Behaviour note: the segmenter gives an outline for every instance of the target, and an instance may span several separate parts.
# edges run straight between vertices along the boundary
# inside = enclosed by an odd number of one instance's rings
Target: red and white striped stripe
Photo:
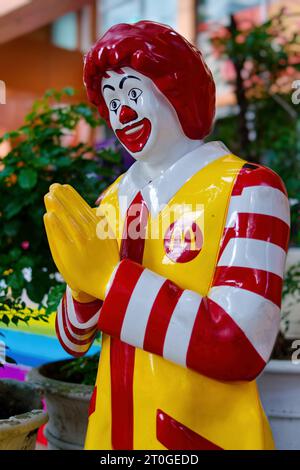
[[[281,277],[282,277],[285,261],[286,253],[282,248],[275,244],[266,241],[249,238],[231,238],[228,242],[218,262],[218,266],[222,266],[226,269],[228,266],[233,267],[243,267],[255,270],[261,270],[273,273]]]
[[[131,345],[162,356],[167,359],[215,378],[226,380],[251,380],[260,373],[270,355],[279,328],[280,298],[283,272],[289,234],[289,204],[280,178],[271,171],[259,166],[250,165],[241,170],[233,189],[227,216],[213,283],[207,297],[202,298],[198,293],[182,289],[170,281],[127,259],[121,261],[116,270],[99,316],[99,329]]]
[[[250,213],[261,214],[268,216],[273,216],[281,220],[287,224],[289,224],[290,219],[289,204],[286,195],[280,189],[263,185],[261,186],[255,186],[245,187],[240,195],[236,195],[231,197],[226,223],[226,227],[234,225],[236,216],[238,214],[243,213],[252,214]]]
[[[102,302],[97,300],[93,302],[85,303],[80,303],[73,299],[72,296],[71,290],[68,286],[65,294],[59,305],[56,318],[56,332],[61,344],[68,353],[77,357],[84,355],[89,349],[93,342],[98,328],[97,327]]]
[[[195,321],[202,299],[201,295],[189,290],[184,290],[181,295],[175,307],[168,326],[166,333],[163,351],[163,356],[168,359],[176,363],[186,366],[186,359],[192,333]]]

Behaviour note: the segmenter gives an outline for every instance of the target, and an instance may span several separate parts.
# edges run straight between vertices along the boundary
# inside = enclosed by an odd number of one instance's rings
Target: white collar
[[[207,165],[213,161],[231,152],[226,147],[222,142],[215,141],[204,144],[183,156],[160,175],[151,182],[147,181],[144,175],[142,175],[139,168],[141,163],[137,161],[130,167],[121,180],[118,189],[119,205],[122,217],[124,217],[129,206],[139,191],[140,191],[153,217],[157,216],[160,211],[189,179]]]

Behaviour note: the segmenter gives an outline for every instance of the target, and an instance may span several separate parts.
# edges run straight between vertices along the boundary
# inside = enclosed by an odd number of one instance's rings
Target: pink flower
[[[28,250],[30,245],[29,241],[26,240],[21,243],[21,248],[24,250]]]

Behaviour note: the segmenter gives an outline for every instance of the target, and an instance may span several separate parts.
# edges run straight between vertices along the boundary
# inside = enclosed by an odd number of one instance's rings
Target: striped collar
[[[231,153],[222,142],[215,141],[204,144],[192,151],[186,154],[155,179],[149,182],[141,172],[141,164],[138,160],[131,166],[120,181],[118,190],[119,204],[122,216],[124,217],[129,206],[139,191],[140,191],[152,216],[156,217],[160,211],[189,179],[207,165],[217,159],[225,155]]]

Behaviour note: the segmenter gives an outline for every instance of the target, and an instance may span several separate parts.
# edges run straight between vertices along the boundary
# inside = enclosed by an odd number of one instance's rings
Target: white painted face
[[[186,147],[186,141],[190,140],[185,136],[175,110],[172,105],[149,78],[129,67],[122,68],[123,73],[118,73],[114,71],[108,71],[109,78],[102,78],[102,92],[109,111],[111,126],[117,137],[134,158],[146,162],[155,163],[155,159],[167,158],[172,149],[180,150],[180,145]]]

